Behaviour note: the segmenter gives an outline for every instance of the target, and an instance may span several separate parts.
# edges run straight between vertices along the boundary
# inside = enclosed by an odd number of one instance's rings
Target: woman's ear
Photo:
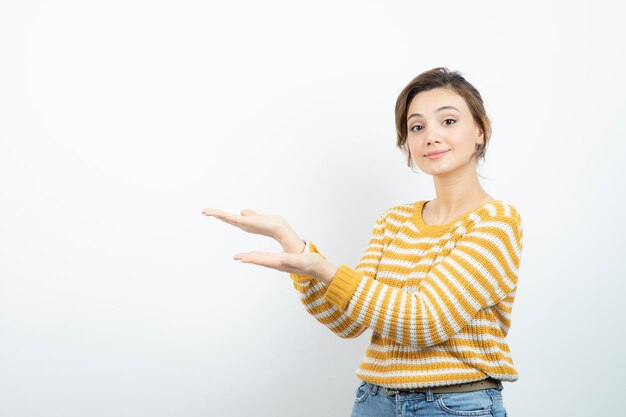
[[[478,131],[476,143],[479,144],[484,144],[484,132],[479,127]]]

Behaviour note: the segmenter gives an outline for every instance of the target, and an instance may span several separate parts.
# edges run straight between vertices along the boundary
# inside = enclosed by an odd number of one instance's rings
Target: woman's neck
[[[435,176],[434,181],[436,197],[427,204],[431,217],[435,219],[440,224],[444,224],[449,220],[493,199],[483,188],[478,179],[475,166],[470,169],[460,173],[450,173],[445,176]]]

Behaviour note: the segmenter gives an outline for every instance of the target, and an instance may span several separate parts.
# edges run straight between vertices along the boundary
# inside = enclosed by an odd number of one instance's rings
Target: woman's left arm
[[[339,267],[325,295],[326,299],[357,322],[400,344],[421,347],[433,346],[444,342],[464,328],[480,311],[496,304],[515,291],[522,247],[522,227],[519,218],[498,215],[481,220],[459,240],[455,248],[423,278],[417,292],[409,292],[377,281],[344,265]]]

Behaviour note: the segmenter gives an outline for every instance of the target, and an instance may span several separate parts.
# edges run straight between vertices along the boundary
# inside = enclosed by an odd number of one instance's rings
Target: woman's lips
[[[449,151],[447,150],[445,151],[441,151],[433,153],[430,153],[426,155],[425,156],[430,159],[435,159],[440,157]]]

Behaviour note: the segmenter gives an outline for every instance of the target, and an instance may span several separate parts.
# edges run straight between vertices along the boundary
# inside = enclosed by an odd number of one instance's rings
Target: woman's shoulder
[[[481,218],[509,218],[521,223],[521,214],[514,205],[507,201],[499,199],[494,199],[483,204],[477,208],[477,214],[479,214]]]
[[[522,218],[520,213],[514,205],[506,201],[497,199],[488,202],[479,207],[469,218],[469,222],[466,226],[470,229],[481,228],[499,233],[503,231],[506,233],[511,232],[515,236],[521,238],[523,231]]]
[[[416,207],[421,201],[416,202],[403,203],[392,206],[387,209],[379,216],[378,221],[385,221],[389,219],[396,220],[396,221],[405,220],[412,217],[414,213]]]

